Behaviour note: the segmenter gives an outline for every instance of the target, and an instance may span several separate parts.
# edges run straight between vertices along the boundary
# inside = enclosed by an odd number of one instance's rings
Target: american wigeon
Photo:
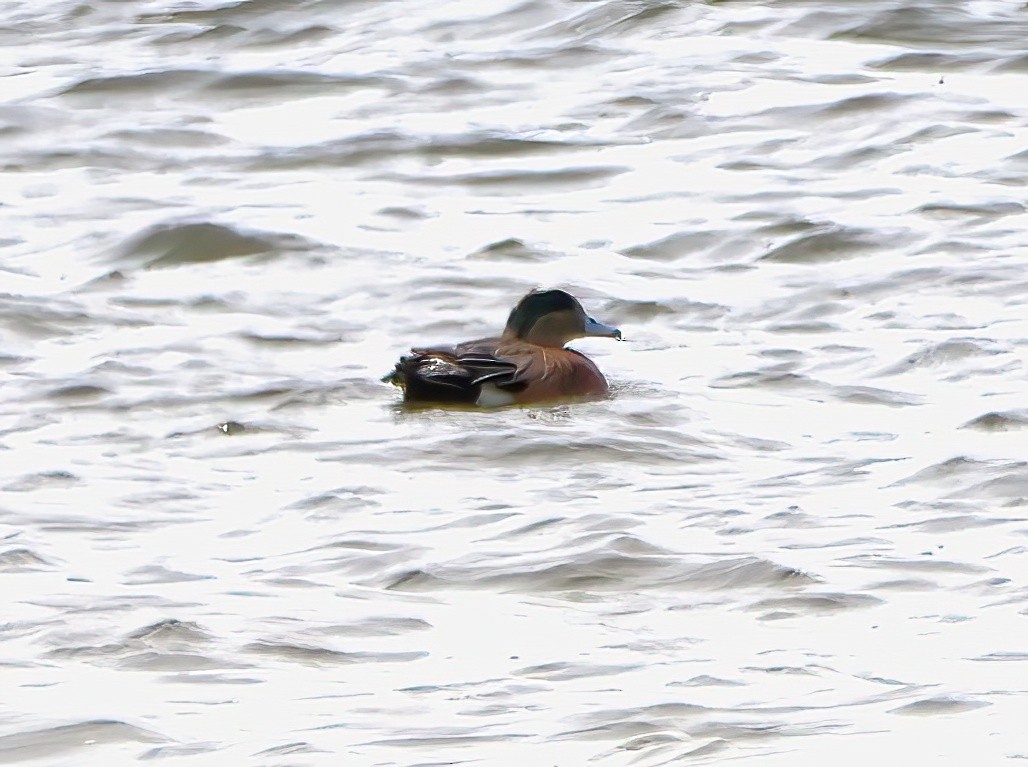
[[[621,338],[620,330],[598,322],[587,315],[578,300],[563,290],[535,290],[522,298],[511,312],[501,336],[469,341],[452,346],[415,348],[401,358],[393,371],[383,379],[403,388],[405,403],[460,404],[488,407],[536,403],[572,398],[599,398],[608,394],[608,385],[603,375],[591,360],[579,352],[564,347],[570,340],[588,336]]]

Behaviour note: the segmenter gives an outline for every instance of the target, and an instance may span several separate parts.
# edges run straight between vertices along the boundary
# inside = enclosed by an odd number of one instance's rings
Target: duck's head
[[[550,290],[536,290],[523,297],[511,312],[504,333],[536,345],[550,347],[562,347],[573,339],[590,336],[621,338],[619,329],[601,323],[588,316],[578,300],[565,291],[554,289]]]

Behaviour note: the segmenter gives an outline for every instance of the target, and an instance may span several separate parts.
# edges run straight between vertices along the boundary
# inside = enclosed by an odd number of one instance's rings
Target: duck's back
[[[607,382],[594,363],[584,355],[571,349],[543,347],[517,340],[487,337],[451,346],[417,348],[400,360],[390,379],[404,388],[404,400],[411,403],[433,403],[478,405],[486,407],[544,402],[570,398],[607,396]]]

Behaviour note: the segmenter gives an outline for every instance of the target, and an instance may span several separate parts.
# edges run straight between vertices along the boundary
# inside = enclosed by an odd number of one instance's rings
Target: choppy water
[[[1015,764],[1028,757],[1028,385],[1028,11],[1021,0],[697,2],[380,2],[7,2],[0,3],[0,562],[0,763],[221,765],[660,764]],[[411,343],[461,340],[497,330],[516,298],[535,285],[568,287],[630,341],[579,343],[609,375],[615,394],[602,403],[481,413],[403,410],[379,378]]]

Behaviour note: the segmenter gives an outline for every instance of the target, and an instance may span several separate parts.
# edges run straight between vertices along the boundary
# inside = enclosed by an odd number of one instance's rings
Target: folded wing
[[[527,385],[520,378],[520,369],[516,361],[492,354],[481,347],[481,342],[472,342],[454,347],[440,347],[413,349],[411,354],[403,356],[388,379],[404,388],[405,399],[409,401],[474,403],[479,399],[482,384],[489,384],[514,394]]]

